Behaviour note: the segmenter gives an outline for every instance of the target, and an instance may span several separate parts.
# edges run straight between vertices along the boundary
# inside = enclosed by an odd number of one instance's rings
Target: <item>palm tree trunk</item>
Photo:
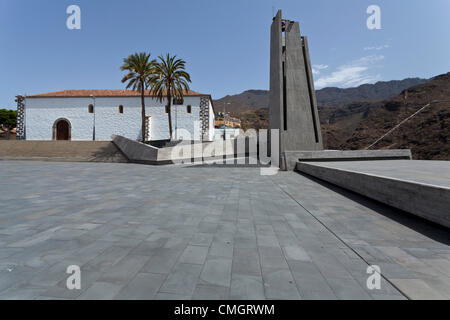
[[[146,127],[145,122],[146,118],[145,107],[145,101],[144,97],[145,93],[145,88],[143,84],[142,83],[141,90],[141,104],[142,108],[141,112],[142,118],[142,128],[141,126],[142,134],[142,141],[145,142],[146,140]]]
[[[169,140],[173,139],[172,138],[172,125],[171,108],[171,97],[170,93],[167,93],[167,98],[168,102],[167,107],[168,105],[168,112],[169,130],[170,135]]]

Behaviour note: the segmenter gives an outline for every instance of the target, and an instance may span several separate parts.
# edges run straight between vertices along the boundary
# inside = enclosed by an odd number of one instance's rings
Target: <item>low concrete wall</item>
[[[298,162],[296,166],[296,170],[352,191],[413,214],[446,227],[450,229],[450,188],[437,186],[418,182],[403,180],[359,172],[326,167],[318,164],[303,162]]]
[[[294,170],[297,162],[302,161],[314,162],[319,161],[347,161],[390,160],[398,160],[402,159],[407,160],[412,160],[412,155],[410,149],[393,149],[391,150],[334,150],[312,151],[286,151],[284,155],[286,170]]]
[[[204,160],[229,158],[251,156],[256,157],[258,148],[256,138],[250,137],[245,137],[238,139],[198,143],[183,142],[173,147],[158,148],[136,141],[128,139],[117,135],[112,136],[113,143],[126,155],[129,160],[136,163],[153,164],[157,165],[162,164],[167,164],[180,163],[193,160],[195,161]]]
[[[256,158],[258,147],[256,138],[241,137],[243,138],[227,140],[222,140],[210,142],[189,144],[180,144],[174,147],[162,148],[158,150],[158,161],[165,161],[169,160],[175,163],[188,159],[200,160],[203,159],[213,159],[225,157],[236,157],[255,156]]]
[[[149,145],[117,135],[112,135],[112,141],[131,162],[149,164],[158,164],[157,159],[159,149]]]

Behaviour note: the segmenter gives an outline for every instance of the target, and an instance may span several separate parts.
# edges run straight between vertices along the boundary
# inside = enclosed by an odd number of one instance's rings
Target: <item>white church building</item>
[[[141,98],[139,92],[128,90],[65,90],[56,92],[17,97],[18,108],[18,123],[17,134],[19,139],[32,140],[73,140],[80,141],[95,140],[106,141],[111,140],[111,135],[120,135],[133,140],[141,140]],[[172,128],[174,132],[182,129],[190,134],[193,140],[214,141],[214,114],[213,103],[210,95],[190,91],[185,93],[183,101],[174,100],[171,107],[172,121]],[[169,139],[168,112],[165,99],[162,103],[152,96],[150,91],[145,94],[147,139],[152,141]]]

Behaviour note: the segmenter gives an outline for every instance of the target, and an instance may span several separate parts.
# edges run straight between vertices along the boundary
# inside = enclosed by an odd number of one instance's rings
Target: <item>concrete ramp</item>
[[[11,141],[0,141],[0,160],[27,160],[50,161],[73,162],[128,162],[128,160],[116,146],[112,142],[104,141],[24,141],[15,140]]]
[[[450,161],[393,160],[385,160],[381,161],[356,161],[334,162],[297,162],[296,170],[355,192],[444,226],[450,229]]]

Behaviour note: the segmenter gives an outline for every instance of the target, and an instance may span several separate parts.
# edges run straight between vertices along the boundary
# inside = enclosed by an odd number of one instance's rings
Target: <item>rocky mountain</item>
[[[324,147],[328,149],[362,149],[366,148],[402,121],[412,115],[430,102],[431,104],[375,145],[372,149],[410,148],[415,159],[441,159],[450,160],[450,72],[428,80],[416,78],[397,81],[380,82],[347,89],[331,88],[325,88],[317,91],[318,104],[324,142]],[[244,129],[252,128],[257,129],[268,127],[269,116],[267,107],[268,101],[268,92],[263,90],[249,90],[237,95],[227,96],[215,102],[216,112],[223,111],[224,104],[227,111],[240,118]]]
[[[415,159],[450,160],[450,72],[433,78],[428,82],[405,89],[397,96],[393,98],[379,101],[355,103],[334,108],[333,112],[325,116],[326,112],[321,112],[322,130],[326,147],[330,149],[365,149],[404,120],[415,115],[371,148],[373,149],[387,149],[406,148],[411,149]]]
[[[244,112],[249,110],[253,110],[261,108],[267,108],[269,101],[269,91],[265,90],[248,90],[239,94],[233,95],[228,95],[220,99],[214,101],[215,109],[216,112],[223,112],[224,110],[227,112]]]
[[[348,103],[354,102],[369,101],[381,99],[386,99],[394,97],[403,91],[403,90],[416,85],[422,84],[428,81],[427,79],[415,78],[408,78],[403,80],[383,81],[372,84],[364,84],[357,87],[344,89],[332,87],[324,88],[317,91],[317,103],[320,105],[332,104],[332,105]]]
[[[316,94],[318,105],[339,105],[356,101],[368,101],[380,99],[385,99],[394,97],[405,89],[415,85],[424,83],[428,80],[417,78],[409,78],[402,80],[396,80],[384,82],[378,82],[374,84],[365,84],[355,88],[342,89],[333,87],[317,90]],[[244,112],[251,109],[256,109],[268,107],[269,97],[269,92],[266,90],[249,90],[235,95],[228,95],[220,99],[214,101],[217,112],[222,112],[225,107],[226,112]]]

